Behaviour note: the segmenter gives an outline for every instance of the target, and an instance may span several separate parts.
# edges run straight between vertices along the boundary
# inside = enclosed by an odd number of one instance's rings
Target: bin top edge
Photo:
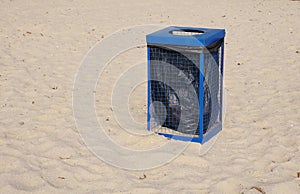
[[[204,46],[202,47],[208,46],[213,43],[225,37],[225,29],[217,29],[205,28],[187,27],[172,26],[165,28],[147,35],[146,38],[147,43],[154,44],[166,44],[173,45],[194,46]],[[176,35],[171,33],[175,31],[179,32],[183,32],[194,33],[193,35]]]

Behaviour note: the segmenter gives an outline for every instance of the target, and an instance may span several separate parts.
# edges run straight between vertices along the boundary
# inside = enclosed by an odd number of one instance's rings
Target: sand
[[[300,2],[287,0],[267,1],[260,0],[250,1],[229,0],[225,1],[139,1],[29,1],[13,0],[0,2],[0,88],[0,193],[230,193],[266,193],[291,194],[300,192],[300,178],[296,176],[300,169],[300,59]],[[226,112],[223,129],[213,147],[205,155],[199,155],[200,144],[191,143],[175,160],[157,168],[136,171],[120,169],[97,158],[85,145],[77,129],[73,115],[72,100],[73,83],[83,58],[94,45],[116,31],[132,26],[153,24],[221,28],[226,28],[225,68]],[[158,136],[144,137],[128,136],[118,125],[111,109],[110,98],[113,84],[120,75],[136,61],[146,61],[146,48],[141,47],[120,55],[109,64],[95,92],[95,106],[98,119],[104,123],[109,136],[121,145],[134,149],[148,149],[170,140]],[[129,107],[135,120],[144,123],[146,114],[146,84],[141,84],[132,94]]]

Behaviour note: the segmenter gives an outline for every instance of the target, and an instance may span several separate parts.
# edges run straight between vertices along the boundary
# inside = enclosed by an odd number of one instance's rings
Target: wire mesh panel
[[[168,137],[175,137],[190,136],[195,138],[189,140],[196,141],[202,143],[207,140],[218,131],[221,129],[222,119],[222,89],[223,59],[223,41],[225,34],[224,29],[220,35],[216,38],[211,38],[207,41],[210,31],[207,29],[192,29],[190,34],[186,28],[171,27],[147,36],[148,50],[148,129],[164,135]],[[218,32],[217,30],[212,32]]]
[[[222,56],[221,53],[221,47],[218,47],[217,51],[213,51],[208,53],[204,55],[204,96],[207,96],[204,98],[203,105],[204,109],[203,122],[203,134],[205,135],[206,132],[210,130],[215,126],[221,124],[221,89],[222,73],[220,56]]]
[[[151,102],[160,102],[165,106],[155,106],[151,115],[154,120],[160,122],[153,123],[154,125],[161,124],[162,127],[166,127],[186,134],[198,134],[198,121],[199,121],[197,108],[198,106],[198,102],[193,100],[194,94],[195,92],[198,97],[199,89],[199,55],[196,53],[190,53],[186,52],[183,54],[166,47],[152,46],[149,46],[151,63],[150,70],[151,89],[150,94],[151,98]],[[194,92],[187,89],[187,85],[192,85]],[[183,122],[184,127],[179,128],[179,121]],[[182,118],[182,112],[185,112],[185,118]],[[174,92],[174,88],[178,88],[178,92]],[[162,80],[157,81],[157,77]],[[167,110],[161,110],[165,108]]]

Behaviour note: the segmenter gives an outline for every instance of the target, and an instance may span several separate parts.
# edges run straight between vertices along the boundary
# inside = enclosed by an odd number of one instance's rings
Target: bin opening
[[[173,30],[169,32],[173,35],[187,36],[200,35],[204,33],[204,31],[198,30],[186,29],[182,29],[184,30]]]

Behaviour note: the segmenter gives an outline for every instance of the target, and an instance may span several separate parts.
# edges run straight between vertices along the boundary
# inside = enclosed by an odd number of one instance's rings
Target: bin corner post
[[[151,119],[150,111],[151,95],[151,82],[150,65],[150,48],[151,47],[147,46],[147,88],[148,86],[147,93],[147,130],[150,131],[151,129],[150,121]]]
[[[221,54],[220,58],[221,62],[220,73],[221,80],[219,81],[221,82],[220,87],[220,91],[221,89],[220,94],[221,98],[220,103],[220,111],[221,129],[223,125],[223,98],[224,98],[223,93],[224,87],[223,89],[224,85],[224,52],[225,38],[223,38],[223,41],[221,47]]]
[[[203,103],[204,85],[204,53],[200,53],[200,62],[199,67],[200,71],[199,80],[199,113],[199,132],[199,142],[202,143],[203,141]]]

